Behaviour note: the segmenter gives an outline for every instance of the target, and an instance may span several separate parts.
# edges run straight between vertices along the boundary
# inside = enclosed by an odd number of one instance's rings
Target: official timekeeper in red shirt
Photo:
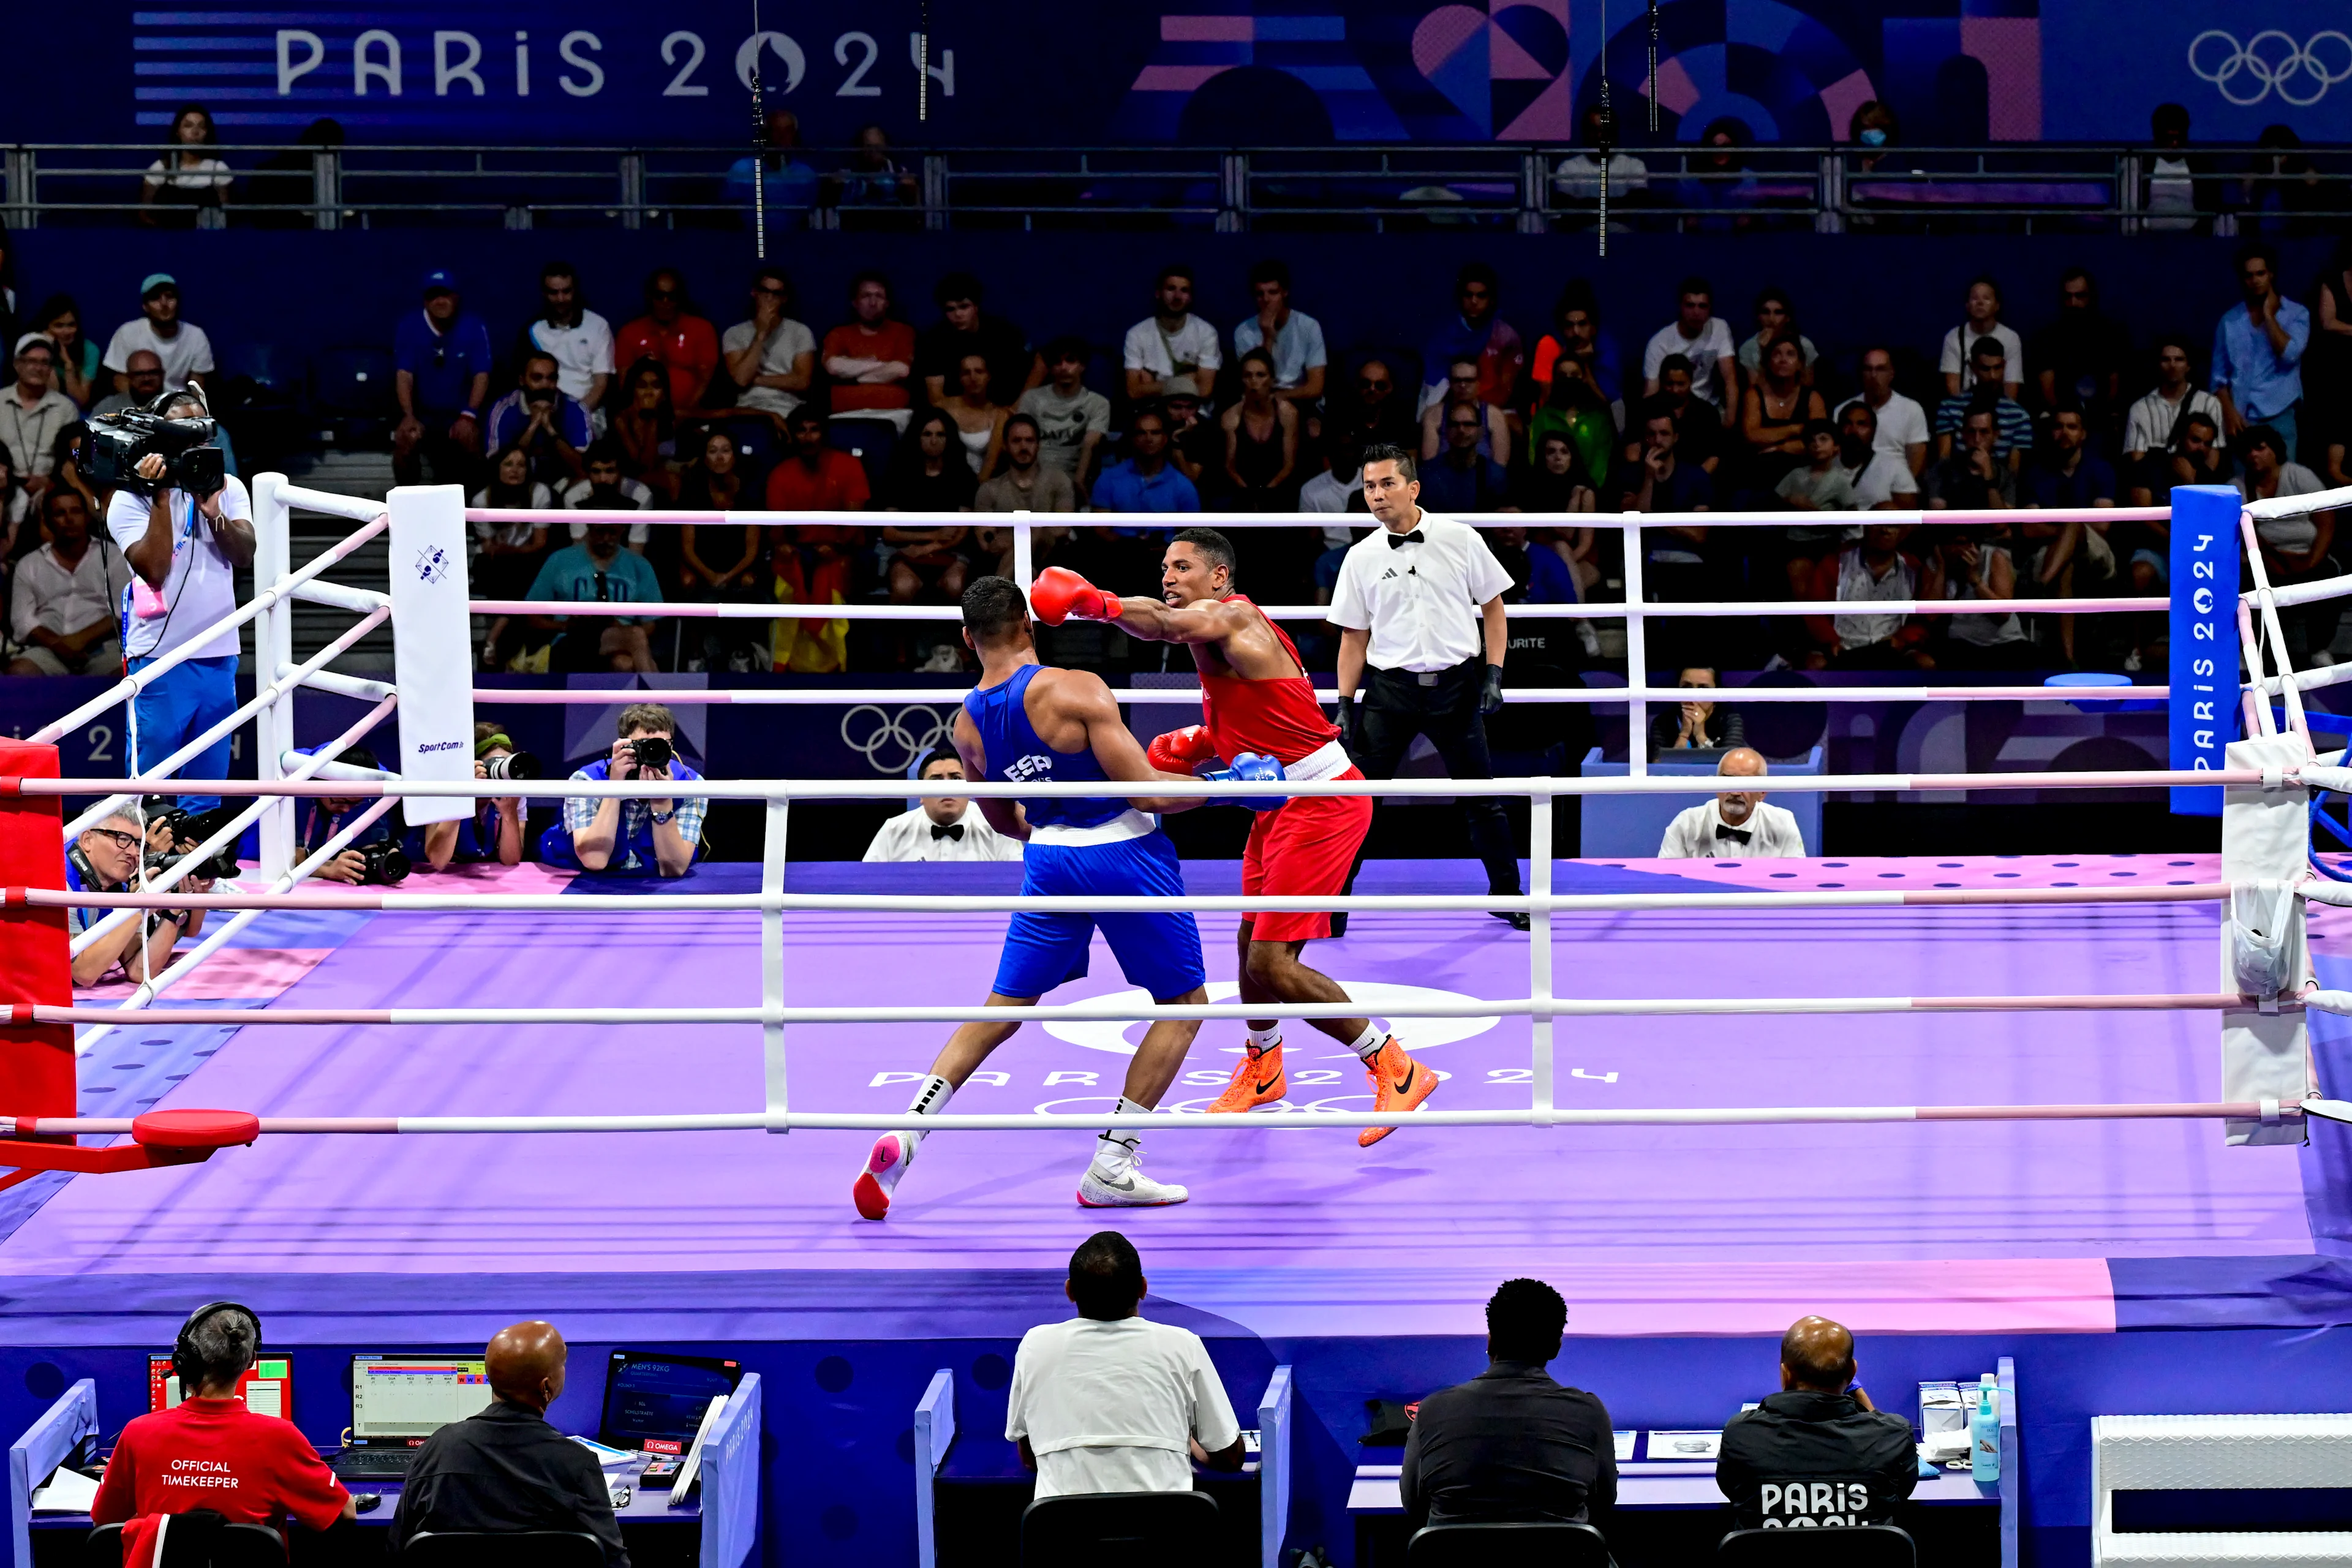
[[[256,1363],[260,1342],[258,1317],[242,1305],[217,1301],[196,1310],[180,1331],[173,1360],[184,1397],[175,1408],[138,1416],[128,1424],[110,1458],[90,1512],[94,1524],[125,1522],[123,1568],[151,1568],[161,1516],[209,1509],[233,1523],[263,1523],[282,1530],[286,1517],[316,1531],[356,1515],[353,1500],[290,1420],[251,1413],[235,1393],[239,1380]]]

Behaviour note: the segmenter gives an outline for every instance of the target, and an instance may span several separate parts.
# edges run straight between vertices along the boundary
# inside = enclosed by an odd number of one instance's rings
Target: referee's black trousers
[[[1361,748],[1353,754],[1359,769],[1370,779],[1392,779],[1416,737],[1425,735],[1438,752],[1449,775],[1457,780],[1491,779],[1494,775],[1479,703],[1485,667],[1484,658],[1476,658],[1432,677],[1430,685],[1411,670],[1369,669],[1359,714]],[[1486,867],[1491,893],[1515,895],[1522,891],[1513,836],[1502,800],[1491,795],[1460,798],[1473,849]]]

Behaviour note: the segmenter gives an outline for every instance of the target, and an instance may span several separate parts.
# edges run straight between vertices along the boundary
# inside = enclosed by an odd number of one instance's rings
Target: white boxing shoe
[[[853,1188],[853,1200],[860,1215],[868,1220],[880,1220],[887,1216],[895,1187],[910,1164],[919,1141],[917,1134],[894,1131],[877,1138]]]
[[[1156,1182],[1140,1173],[1140,1155],[1136,1142],[1106,1137],[1098,1141],[1097,1152],[1083,1176],[1076,1191],[1076,1202],[1086,1207],[1161,1206],[1183,1203],[1189,1198],[1189,1190],[1183,1185]]]

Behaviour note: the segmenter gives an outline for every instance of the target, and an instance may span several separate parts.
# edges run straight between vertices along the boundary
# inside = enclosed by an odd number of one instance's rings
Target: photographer
[[[478,799],[473,816],[462,820],[433,824],[412,831],[409,854],[423,858],[433,871],[442,871],[454,862],[514,865],[520,863],[526,815],[524,799],[517,795]],[[513,742],[496,721],[478,721],[475,726],[476,778],[527,779],[540,776],[536,758],[516,751]]]
[[[321,879],[350,885],[390,885],[406,878],[410,865],[397,840],[403,826],[396,807],[359,832],[352,843],[321,864],[312,875]],[[362,809],[375,797],[320,797],[307,803],[295,857],[297,863],[309,859],[343,827],[349,818]],[[380,770],[380,763],[371,749],[353,745],[338,752],[332,761],[350,767]],[[320,747],[298,748],[302,754],[315,754]]]
[[[234,573],[253,561],[256,546],[250,500],[243,482],[223,472],[205,400],[198,388],[173,394],[157,412],[167,421],[192,426],[173,435],[203,438],[171,458],[153,449],[138,458],[130,479],[113,493],[107,514],[108,531],[137,578],[130,591],[123,650],[131,674],[194,641],[195,654],[148,683],[135,698],[135,770],[143,773],[236,708],[235,679],[241,642],[236,627],[214,629],[236,608]],[[184,781],[226,777],[233,742],[226,734],[177,770]],[[183,794],[179,803],[189,810],[207,810],[218,796]]]
[[[540,858],[551,863],[592,871],[631,871],[673,878],[684,875],[697,856],[708,800],[700,798],[596,799],[566,798],[562,823],[542,835]],[[599,760],[570,775],[577,782],[696,781],[701,777],[674,752],[676,719],[667,706],[637,702],[624,709],[617,726],[618,737],[608,758]]]
[[[193,847],[193,839],[173,843],[168,826],[159,822],[142,840],[140,823],[130,814],[118,811],[80,834],[67,849],[66,886],[69,890],[110,893],[135,890],[149,856],[169,845],[182,850]],[[76,986],[90,986],[119,967],[136,979],[144,979],[167,968],[179,938],[199,933],[205,914],[200,910],[135,911],[71,960],[71,979]],[[78,906],[68,910],[68,931],[78,936],[115,911]],[[212,891],[214,880],[191,875],[177,886],[191,894]]]

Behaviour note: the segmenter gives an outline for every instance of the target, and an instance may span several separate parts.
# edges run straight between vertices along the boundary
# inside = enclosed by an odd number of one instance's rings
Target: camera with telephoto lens
[[[646,736],[630,742],[636,765],[641,769],[667,768],[674,762],[676,754],[672,742],[667,737]]]
[[[229,803],[203,813],[192,813],[176,806],[151,802],[145,818],[150,826],[160,822],[169,826],[173,843],[200,843],[224,829],[241,808]],[[211,857],[193,868],[191,876],[216,879],[235,878],[240,873],[236,843],[234,839],[215,851]],[[169,870],[185,858],[184,852],[147,850],[142,857],[145,871],[151,878]]]
[[[360,879],[361,884],[388,886],[403,881],[410,873],[413,865],[398,843],[388,838],[355,846],[351,852],[358,854],[363,862]]]
[[[192,395],[202,405],[202,391],[193,387],[184,392],[166,393],[143,408],[128,408],[112,415],[90,416],[82,459],[93,482],[101,487],[144,489],[156,487],[179,489],[200,500],[222,490],[226,480],[226,453],[216,443],[218,426],[211,416],[169,418],[163,411]],[[137,472],[138,465],[150,455],[161,455],[166,463],[161,479],[151,481]]]
[[[512,752],[483,760],[486,777],[494,780],[530,780],[544,776],[541,763],[534,754],[524,752]]]

